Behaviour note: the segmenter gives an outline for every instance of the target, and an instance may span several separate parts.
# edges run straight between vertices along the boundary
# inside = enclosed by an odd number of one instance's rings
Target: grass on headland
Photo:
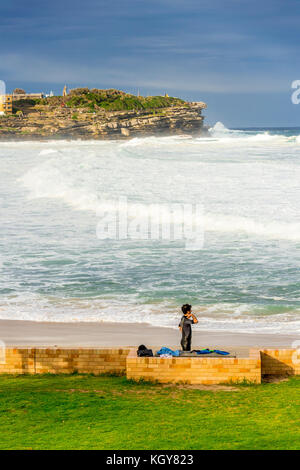
[[[180,98],[164,96],[148,96],[150,97],[137,96],[113,89],[105,90],[83,88],[73,89],[67,97],[57,96],[39,99],[30,99],[20,100],[14,104],[14,111],[25,110],[39,105],[46,106],[53,106],[60,107],[63,103],[70,108],[80,108],[94,112],[100,109],[110,111],[141,110],[145,110],[158,109],[176,106],[187,106],[186,102]]]
[[[77,375],[65,376],[46,375],[42,376],[0,376],[0,403],[1,449],[86,449],[129,450],[149,449],[153,450],[178,449],[300,449],[299,413],[300,377],[294,377],[283,383],[221,387],[216,390],[191,388],[183,386],[165,386],[143,382],[138,384],[123,377],[103,376],[98,377]]]

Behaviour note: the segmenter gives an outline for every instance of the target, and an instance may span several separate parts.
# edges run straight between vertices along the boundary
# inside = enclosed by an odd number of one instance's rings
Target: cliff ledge
[[[206,135],[207,131],[203,122],[202,110],[206,108],[206,104],[202,102],[186,102],[177,98],[161,97],[136,97],[117,90],[98,90],[78,89],[73,91],[66,97],[56,97],[32,100],[20,100],[13,103],[13,115],[0,117],[0,140],[38,140],[61,139],[126,139],[139,136],[164,135],[182,135],[187,134]]]

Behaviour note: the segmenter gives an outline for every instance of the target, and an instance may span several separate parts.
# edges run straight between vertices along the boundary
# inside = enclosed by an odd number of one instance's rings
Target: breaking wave
[[[0,188],[2,237],[1,241],[0,318],[57,322],[99,321],[120,322],[140,322],[167,327],[177,327],[180,304],[188,301],[200,315],[201,329],[257,333],[295,334],[300,328],[299,268],[300,214],[299,181],[300,177],[299,134],[296,130],[229,130],[221,122],[210,128],[210,136],[202,138],[184,136],[139,138],[120,142],[99,142],[3,143],[0,147],[1,168],[5,182]],[[140,212],[140,217],[149,217],[149,206],[159,207],[164,221],[172,214],[173,223],[180,225],[185,221],[179,205],[193,203],[203,206],[203,214],[193,215],[195,227],[204,229],[205,242],[203,251],[187,252],[182,245],[165,239],[152,242],[98,240],[95,234],[100,213],[114,213],[120,196],[128,201],[118,207],[122,215]]]
[[[74,209],[81,211],[91,211],[99,215],[106,213],[111,214],[117,211],[119,215],[127,215],[132,217],[138,214],[140,218],[155,217],[159,210],[162,219],[169,219],[175,224],[182,224],[185,220],[182,208],[174,210],[171,201],[153,204],[148,201],[135,203],[128,199],[126,203],[118,201],[117,197],[109,199],[109,195],[101,197],[102,192],[105,193],[105,187],[100,185],[99,180],[100,193],[94,190],[93,185],[89,186],[80,176],[81,166],[76,163],[66,166],[64,171],[61,167],[61,158],[47,161],[35,167],[22,176],[20,180],[29,193],[31,199],[47,198],[60,200]],[[194,214],[193,223],[196,228],[209,232],[230,233],[243,233],[253,237],[286,240],[295,242],[300,241],[300,221],[288,222],[284,220],[276,221],[258,220],[253,217],[249,217],[208,212],[204,209],[204,214],[198,217]]]

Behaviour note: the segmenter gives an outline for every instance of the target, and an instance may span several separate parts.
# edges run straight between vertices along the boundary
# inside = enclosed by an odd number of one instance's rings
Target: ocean
[[[127,141],[91,141],[15,142],[0,143],[0,227],[0,319],[23,320],[46,322],[143,322],[157,326],[177,328],[182,303],[191,303],[202,330],[259,333],[295,334],[300,331],[300,129],[227,129],[218,122],[210,131],[211,137],[203,138],[183,136],[138,138]],[[111,231],[108,239],[97,236],[103,215],[114,223],[115,203],[121,199],[133,213],[138,207],[144,216],[150,206],[162,207],[166,218],[170,207],[194,204],[202,207],[203,217],[193,219],[194,226],[204,232],[203,246],[189,250],[184,239],[132,237],[119,239]],[[183,224],[179,213],[177,225]]]

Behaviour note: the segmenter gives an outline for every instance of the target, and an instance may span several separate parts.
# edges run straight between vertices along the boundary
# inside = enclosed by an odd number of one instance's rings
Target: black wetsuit
[[[182,350],[185,351],[190,351],[191,349],[191,344],[192,332],[191,325],[194,324],[194,320],[188,318],[184,315],[183,315],[180,322],[179,327],[183,328],[182,329],[182,337],[181,342]]]

